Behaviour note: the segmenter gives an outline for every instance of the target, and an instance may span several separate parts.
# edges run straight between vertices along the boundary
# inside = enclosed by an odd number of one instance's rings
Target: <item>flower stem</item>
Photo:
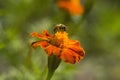
[[[61,59],[53,55],[51,56],[49,56],[48,59],[48,72],[46,80],[51,80],[52,77],[55,71],[58,67],[61,61]]]
[[[52,77],[54,73],[54,71],[50,72],[52,71],[48,70],[48,74],[46,80],[50,80]]]

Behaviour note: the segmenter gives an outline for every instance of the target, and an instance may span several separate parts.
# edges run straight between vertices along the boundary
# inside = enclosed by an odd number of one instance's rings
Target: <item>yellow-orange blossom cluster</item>
[[[35,48],[38,46],[42,47],[48,55],[48,56],[55,55],[59,58],[60,58],[66,62],[68,62],[74,64],[75,62],[79,62],[84,57],[85,53],[84,49],[81,47],[79,41],[75,40],[71,40],[68,38],[68,34],[66,32],[65,26],[61,24],[57,24],[59,25],[56,25],[55,29],[53,30],[55,30],[55,34],[50,34],[45,30],[40,34],[39,34],[36,32],[31,33],[32,38],[33,37],[37,37],[43,39],[39,41],[37,41],[32,43],[32,47]]]

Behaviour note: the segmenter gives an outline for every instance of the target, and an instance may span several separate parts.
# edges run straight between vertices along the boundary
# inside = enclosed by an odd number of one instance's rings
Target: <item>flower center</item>
[[[67,41],[68,41],[68,37],[66,32],[64,31],[60,32],[56,32],[53,38],[50,39],[50,44],[51,44],[58,47],[62,48]]]

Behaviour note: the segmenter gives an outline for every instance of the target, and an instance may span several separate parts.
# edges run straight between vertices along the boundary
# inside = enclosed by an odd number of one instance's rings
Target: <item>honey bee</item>
[[[61,31],[59,32],[66,31],[66,27],[68,27],[62,24],[57,24],[54,29],[54,32],[58,32]]]

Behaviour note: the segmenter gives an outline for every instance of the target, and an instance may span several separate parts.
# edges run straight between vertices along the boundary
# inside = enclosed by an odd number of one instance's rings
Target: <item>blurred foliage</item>
[[[118,0],[81,0],[83,1],[83,5],[85,9],[85,13],[79,17],[74,16],[70,16],[69,13],[67,13],[57,8],[55,1],[56,0],[0,0],[0,80],[44,80],[46,76],[47,68],[46,70],[47,61],[47,57],[45,51],[40,48],[35,49],[37,50],[32,49],[30,45],[35,40],[31,38],[29,34],[32,32],[37,31],[35,32],[40,32],[44,29],[50,30],[48,31],[52,33],[53,33],[53,28],[55,24],[62,23],[68,26],[69,27],[67,27],[70,38],[80,40],[81,44],[85,49],[86,53],[85,57],[80,63],[73,65],[62,62],[52,78],[52,80],[120,80],[120,75],[119,77],[120,71],[120,36],[120,1]],[[96,2],[91,2],[94,1]]]

